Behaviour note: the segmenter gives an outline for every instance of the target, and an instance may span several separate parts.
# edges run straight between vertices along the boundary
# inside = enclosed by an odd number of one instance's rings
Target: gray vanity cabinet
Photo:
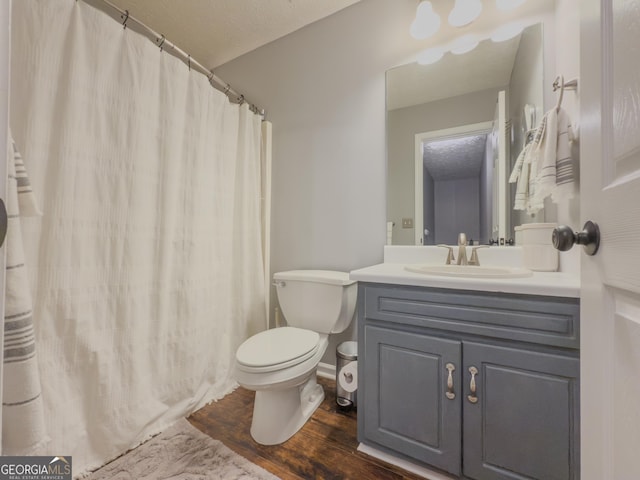
[[[359,283],[359,407],[358,418],[359,440],[365,444],[450,473],[458,477],[477,480],[528,479],[552,480],[579,479],[579,305],[577,299],[516,295]]]
[[[577,470],[580,458],[576,458],[579,420],[578,403],[579,388],[577,380],[579,369],[579,359],[522,349],[490,346],[472,342],[464,342],[465,387],[468,391],[472,376],[468,369],[475,369],[476,392],[465,395],[463,411],[464,475],[479,480],[513,480],[527,478],[550,480],[579,478]]]
[[[367,369],[377,374],[368,376],[364,385],[366,398],[373,398],[378,401],[368,401],[358,409],[366,409],[366,417],[371,420],[364,425],[365,437],[416,459],[457,475],[460,473],[460,460],[461,396],[453,392],[453,385],[460,385],[460,369],[451,369],[451,365],[459,365],[461,356],[461,342],[371,326],[366,326],[366,347]],[[446,399],[448,375],[447,364],[451,370],[451,399]]]

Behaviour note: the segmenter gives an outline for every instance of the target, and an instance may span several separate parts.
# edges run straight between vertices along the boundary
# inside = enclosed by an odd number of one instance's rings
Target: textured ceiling
[[[128,10],[131,15],[165,37],[205,66],[211,69],[327,16],[355,3],[360,0],[108,0],[123,10]]]
[[[424,144],[423,155],[425,167],[434,180],[438,181],[445,180],[452,180],[466,178],[475,178],[479,176],[485,156],[487,134],[470,136],[460,137],[451,139],[434,141]]]

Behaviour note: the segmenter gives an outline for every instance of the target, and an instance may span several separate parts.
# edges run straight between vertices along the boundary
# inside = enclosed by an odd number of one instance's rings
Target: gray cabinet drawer
[[[575,349],[579,349],[579,300],[575,299],[497,293],[439,289],[373,284],[362,284],[360,288],[361,299],[360,304],[364,318],[450,331]]]

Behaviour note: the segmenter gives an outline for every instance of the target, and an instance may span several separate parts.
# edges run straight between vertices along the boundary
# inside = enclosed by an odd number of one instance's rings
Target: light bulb
[[[433,7],[430,1],[423,1],[418,6],[415,18],[410,27],[410,32],[413,38],[420,40],[426,39],[434,34],[440,29],[441,22],[440,16],[433,10]]]
[[[438,61],[443,57],[444,53],[443,49],[438,47],[434,47],[426,50],[417,55],[417,63],[421,65],[427,65],[432,64]]]
[[[496,6],[499,10],[506,11],[514,9],[520,6],[525,3],[526,0],[496,0]]]
[[[479,43],[478,39],[474,35],[468,34],[457,39],[452,45],[451,52],[457,55],[460,55],[468,52],[474,49]]]
[[[448,18],[449,24],[455,27],[462,27],[474,21],[480,14],[482,10],[482,4],[480,0],[455,0],[455,4],[453,9],[450,13]]]
[[[518,23],[511,23],[502,26],[495,30],[491,36],[492,41],[496,42],[500,42],[505,41],[511,39],[515,37],[523,31],[523,25]]]

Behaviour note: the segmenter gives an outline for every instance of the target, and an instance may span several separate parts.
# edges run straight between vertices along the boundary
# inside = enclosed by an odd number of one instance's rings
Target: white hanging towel
[[[554,203],[572,198],[574,194],[575,177],[571,155],[571,143],[573,139],[571,124],[568,113],[563,108],[553,108],[547,115],[547,126],[543,141],[539,147],[535,161],[538,165],[534,203],[541,204],[549,195]]]
[[[551,199],[555,203],[573,198],[575,194],[576,176],[573,159],[571,153],[571,145],[575,138],[569,114],[561,108],[558,115],[558,125],[556,155],[556,185],[551,194]]]
[[[574,197],[575,176],[571,154],[571,142],[573,138],[569,116],[565,110],[554,108],[546,113],[536,131],[533,141],[524,148],[517,160],[509,180],[510,184],[517,182],[514,210],[525,210],[530,214],[534,214],[544,208],[544,199],[550,195],[554,203]]]
[[[523,210],[530,214],[534,214],[538,211],[543,208],[543,204],[533,203],[536,198],[537,187],[536,182],[537,172],[536,153],[539,149],[544,139],[546,130],[547,120],[547,114],[542,119],[534,134],[532,141],[524,147],[517,159],[509,179],[510,183],[517,183],[514,205],[514,210]]]
[[[528,154],[531,144],[526,144],[517,159],[509,179],[509,183],[517,183],[513,210],[527,210],[527,206],[529,197],[529,183],[530,169],[531,165],[528,156]],[[525,164],[525,159],[527,160]]]
[[[31,455],[49,441],[45,427],[40,378],[37,361],[35,335],[33,323],[32,302],[24,255],[20,216],[41,215],[35,200],[22,158],[11,138],[8,154],[8,181],[7,202],[8,224],[6,243],[6,285],[4,329],[2,418],[2,455]]]

